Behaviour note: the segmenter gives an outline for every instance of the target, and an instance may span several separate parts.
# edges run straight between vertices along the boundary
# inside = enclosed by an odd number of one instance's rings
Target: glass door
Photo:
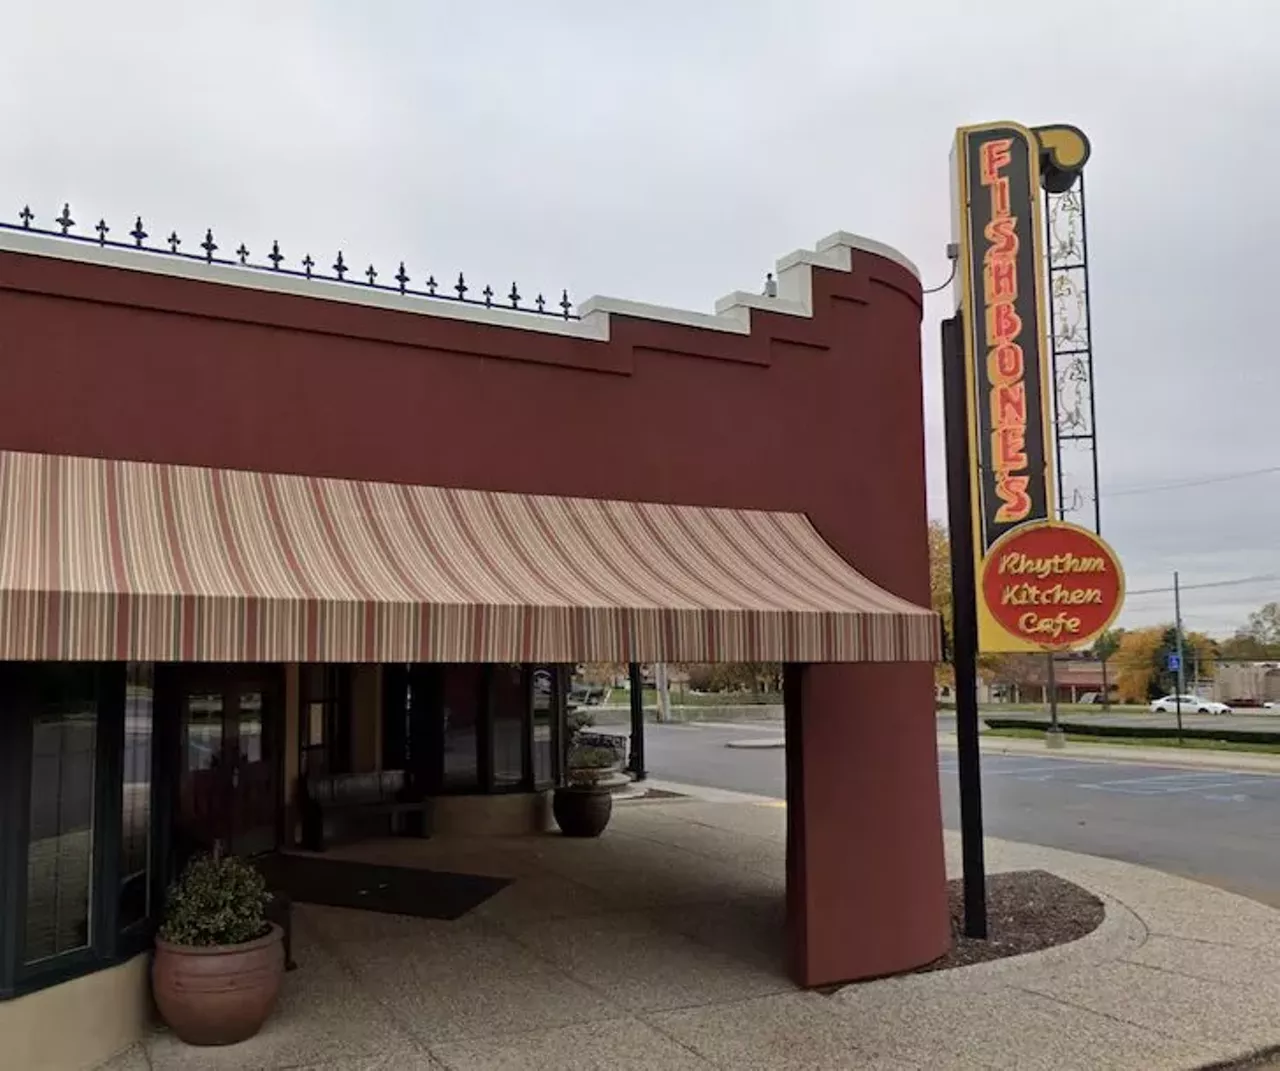
[[[181,730],[177,851],[180,863],[195,852],[211,850],[216,843],[235,854],[252,855],[273,850],[277,845],[279,799],[277,770],[280,711],[271,667],[233,666],[225,667],[180,667],[180,685],[177,690]]]
[[[230,690],[228,716],[233,725],[229,737],[234,740],[231,773],[231,850],[237,854],[254,855],[274,850],[277,845],[277,815],[279,803],[277,789],[275,748],[268,689],[260,682],[236,682]]]

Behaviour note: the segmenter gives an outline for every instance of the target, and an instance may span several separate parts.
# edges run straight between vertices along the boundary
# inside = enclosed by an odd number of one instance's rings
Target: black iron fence
[[[307,252],[293,267],[276,240],[259,262],[242,241],[229,257],[208,228],[202,240],[187,247],[176,231],[158,240],[148,231],[141,216],[137,217],[125,240],[110,237],[113,229],[101,218],[88,234],[79,232],[69,204],[65,204],[49,226],[41,226],[28,205],[19,212],[16,223],[0,219],[0,230],[27,232],[105,248],[133,250],[165,257],[221,265],[275,275],[333,282],[407,296],[421,297],[488,308],[503,308],[533,315],[568,320],[579,319],[565,289],[558,302],[550,301],[540,292],[529,302],[514,281],[504,296],[487,284],[477,293],[466,281],[461,271],[454,284],[439,284],[432,273],[420,282],[413,277],[402,260],[388,282],[379,282],[380,273],[372,263],[361,271],[353,271],[340,249],[328,270]]]

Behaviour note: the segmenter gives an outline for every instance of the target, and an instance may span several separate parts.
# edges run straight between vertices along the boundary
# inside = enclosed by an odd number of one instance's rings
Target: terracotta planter
[[[271,1013],[277,1001],[284,970],[283,929],[272,923],[269,932],[261,938],[239,945],[203,947],[178,946],[157,938],[152,970],[153,992],[161,1017],[180,1039],[189,1044],[202,1046],[225,1045],[247,1040],[258,1032]]]
[[[608,787],[596,784],[556,788],[553,799],[553,813],[558,826],[564,835],[575,837],[598,837],[603,831],[610,820],[612,808],[612,793]]]

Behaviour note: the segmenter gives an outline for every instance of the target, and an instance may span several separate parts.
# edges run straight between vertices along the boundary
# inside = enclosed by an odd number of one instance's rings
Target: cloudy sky
[[[775,258],[840,228],[883,239],[914,258],[931,286],[947,278],[949,145],[956,125],[1002,119],[1073,122],[1090,134],[1089,220],[1104,533],[1126,561],[1132,590],[1167,587],[1176,569],[1188,586],[1260,576],[1276,579],[1185,592],[1187,626],[1228,633],[1259,603],[1280,598],[1280,473],[1217,479],[1280,466],[1278,347],[1270,321],[1280,267],[1280,200],[1271,188],[1280,169],[1280,76],[1273,61],[1280,11],[1274,0],[1078,0],[1053,6],[983,0],[656,0],[639,3],[389,0],[367,5],[329,0],[197,3],[4,0],[5,62],[0,67],[0,214],[10,219],[25,201],[47,219],[69,200],[78,218],[127,224],[141,211],[151,228],[193,235],[208,225],[234,242],[345,252],[352,263],[409,261],[425,270],[600,294],[701,309],[732,288],[756,289]],[[930,298],[924,324],[932,513],[944,516],[936,331],[951,298]],[[1125,624],[1171,619],[1171,595],[1132,596]]]

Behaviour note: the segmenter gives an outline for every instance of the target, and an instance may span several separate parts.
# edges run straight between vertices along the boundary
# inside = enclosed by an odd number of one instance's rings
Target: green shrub
[[[200,855],[190,861],[180,876],[169,889],[159,936],[170,943],[192,947],[207,947],[239,944],[261,937],[269,928],[265,918],[265,908],[271,898],[262,875],[246,860],[233,856]]]
[[[566,724],[571,741],[581,731],[595,725],[595,712],[584,706],[579,706],[566,712]]]
[[[617,764],[617,754],[613,749],[601,746],[589,745],[582,745],[573,748],[570,752],[568,759],[570,769],[596,769],[609,768]]]

